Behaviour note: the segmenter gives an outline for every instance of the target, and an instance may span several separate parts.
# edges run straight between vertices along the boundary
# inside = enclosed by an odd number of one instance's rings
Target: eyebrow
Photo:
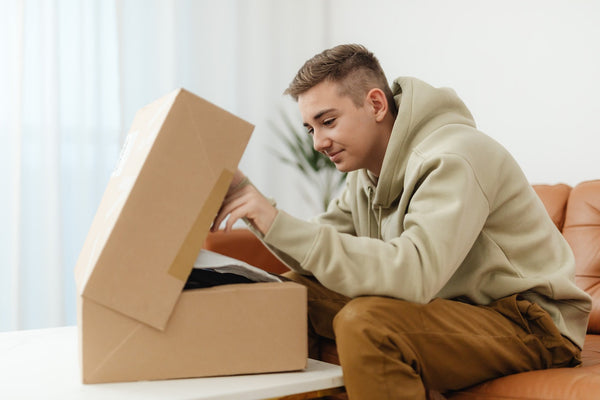
[[[323,116],[323,115],[336,110],[335,108],[330,108],[318,112],[318,113],[313,116],[313,120],[317,120]],[[310,125],[304,121],[303,126],[307,127]]]

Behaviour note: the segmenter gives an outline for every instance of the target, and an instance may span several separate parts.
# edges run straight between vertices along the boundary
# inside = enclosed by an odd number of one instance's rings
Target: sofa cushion
[[[553,399],[594,400],[599,398],[600,378],[600,335],[587,335],[583,353],[582,352],[583,366],[574,368],[562,368],[534,371],[511,375],[495,379],[478,385],[472,388],[445,395],[450,400],[475,400],[479,399],[494,400],[530,400]]]

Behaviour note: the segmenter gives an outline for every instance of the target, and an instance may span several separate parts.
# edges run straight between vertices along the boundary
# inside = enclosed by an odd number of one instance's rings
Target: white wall
[[[378,56],[390,80],[399,75],[417,76],[436,86],[452,86],[471,109],[479,128],[506,146],[521,164],[531,182],[577,184],[584,179],[600,179],[600,96],[600,1],[513,0],[495,1],[469,0],[438,1],[434,0],[389,0],[361,1],[333,0],[331,39],[333,43],[358,42],[365,44]]]

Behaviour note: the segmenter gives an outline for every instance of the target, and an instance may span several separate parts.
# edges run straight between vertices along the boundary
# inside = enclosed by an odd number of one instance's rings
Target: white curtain
[[[74,293],[73,268],[88,227],[119,150],[120,115],[117,34],[114,2],[62,1],[4,1],[0,16],[0,53],[3,59],[0,65],[0,107],[2,111],[0,153],[3,195],[0,201],[0,219],[2,223],[0,246],[0,330],[58,326],[74,319]]]
[[[265,193],[277,196],[278,185],[289,171],[272,166],[276,159],[267,149],[272,143],[271,133],[265,129],[265,121],[273,119],[282,100],[281,93],[303,60],[322,48],[328,39],[325,24],[327,1],[234,0],[205,1],[143,0],[3,0],[0,4],[0,182],[0,331],[48,327],[75,323],[75,294],[73,269],[93,217],[118,156],[122,141],[137,109],[177,87],[184,87],[254,123],[257,127],[241,165]],[[294,212],[295,198],[283,193],[277,199]],[[303,211],[301,203],[295,210]]]

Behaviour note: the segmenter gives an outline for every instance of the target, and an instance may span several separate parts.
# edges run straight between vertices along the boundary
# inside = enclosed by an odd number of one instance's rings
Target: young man
[[[573,283],[574,261],[570,248],[552,222],[520,168],[504,148],[478,130],[468,109],[452,90],[435,88],[414,78],[397,78],[390,89],[377,59],[361,45],[343,45],[329,49],[307,61],[285,92],[297,100],[306,129],[314,140],[314,148],[327,155],[340,171],[348,172],[346,188],[324,214],[307,223],[278,210],[238,171],[214,224],[215,230],[227,217],[226,230],[243,217],[261,240],[297,273],[289,276],[309,287],[309,317],[311,334],[335,338],[350,399],[425,399],[427,389],[446,391],[467,387],[492,378],[529,370],[578,365],[592,300]],[[310,345],[311,356],[318,356],[314,343]]]

